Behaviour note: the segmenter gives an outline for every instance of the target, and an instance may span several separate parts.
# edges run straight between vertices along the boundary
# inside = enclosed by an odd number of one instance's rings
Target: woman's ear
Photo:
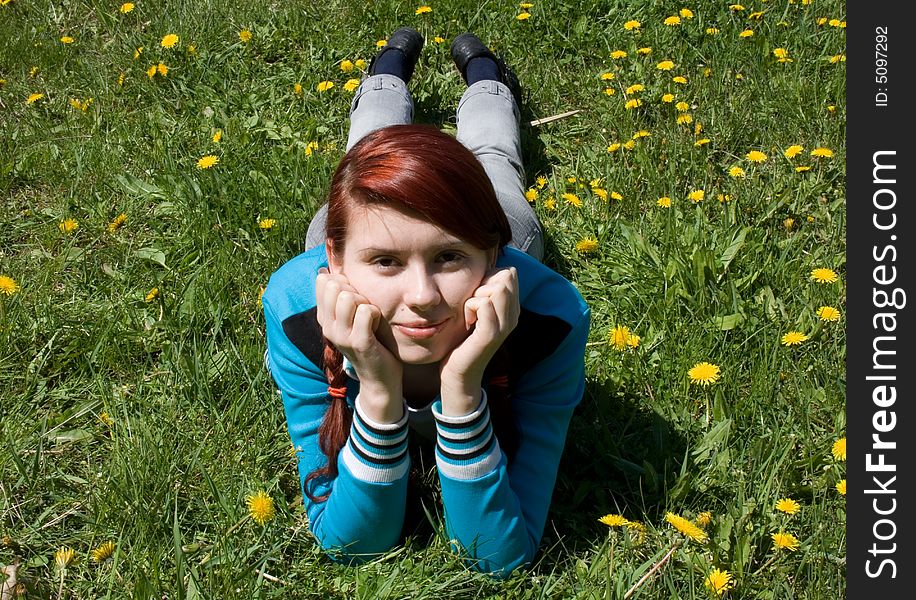
[[[329,239],[326,242],[326,252],[328,260],[329,271],[336,274],[342,272],[342,261],[340,256],[334,250],[333,242]]]

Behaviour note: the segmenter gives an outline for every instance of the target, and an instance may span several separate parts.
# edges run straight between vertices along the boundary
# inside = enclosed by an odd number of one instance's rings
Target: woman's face
[[[383,318],[375,333],[382,344],[406,364],[426,364],[439,362],[468,336],[463,305],[475,292],[492,264],[495,253],[482,250],[436,226],[397,208],[352,205],[344,251],[340,257],[329,251],[329,267],[332,272],[344,274],[355,289],[381,310]]]

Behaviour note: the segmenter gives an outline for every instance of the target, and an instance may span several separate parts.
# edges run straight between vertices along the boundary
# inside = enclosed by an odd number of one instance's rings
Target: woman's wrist
[[[481,377],[470,377],[452,378],[442,375],[440,387],[440,395],[442,403],[442,413],[447,416],[461,416],[475,411],[480,405],[482,394]]]
[[[399,422],[404,417],[403,394],[400,386],[390,386],[361,381],[359,395],[361,412],[370,419],[378,423],[391,424]]]

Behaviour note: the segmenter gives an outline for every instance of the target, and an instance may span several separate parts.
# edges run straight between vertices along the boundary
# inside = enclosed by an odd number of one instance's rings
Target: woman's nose
[[[433,274],[422,268],[412,269],[407,288],[405,291],[405,302],[410,306],[419,309],[425,309],[432,308],[438,305],[441,299],[437,284]]]

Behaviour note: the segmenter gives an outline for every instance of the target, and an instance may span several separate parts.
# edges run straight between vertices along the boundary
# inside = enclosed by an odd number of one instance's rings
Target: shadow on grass
[[[612,383],[588,381],[583,399],[572,419],[562,460],[544,538],[544,548],[560,535],[566,547],[577,546],[581,542],[587,545],[604,538],[607,527],[596,520],[607,513],[617,513],[633,520],[655,519],[664,512],[670,488],[677,482],[686,453],[687,441],[667,421],[640,398],[629,396],[617,390]]]

